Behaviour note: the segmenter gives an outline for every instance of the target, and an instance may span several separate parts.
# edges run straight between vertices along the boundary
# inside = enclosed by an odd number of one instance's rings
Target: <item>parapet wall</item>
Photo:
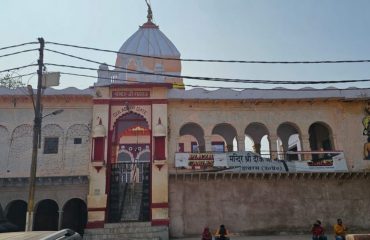
[[[169,182],[169,196],[170,236],[177,237],[200,235],[205,226],[209,226],[212,232],[222,223],[233,233],[246,234],[273,234],[287,232],[309,233],[312,223],[317,219],[321,220],[328,233],[332,233],[332,225],[341,217],[350,230],[360,230],[367,229],[370,224],[370,174],[358,173],[318,174],[312,173],[303,174],[269,175],[260,174],[228,175],[217,174],[199,175],[171,175]]]

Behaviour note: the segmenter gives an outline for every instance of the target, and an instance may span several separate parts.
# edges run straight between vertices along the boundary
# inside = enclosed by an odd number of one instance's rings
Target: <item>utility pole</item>
[[[44,47],[45,43],[43,38],[38,38],[39,44],[40,42],[38,65],[38,71],[37,69],[38,78],[36,102],[34,109],[35,117],[34,116],[33,137],[32,158],[31,163],[29,185],[28,208],[27,212],[26,221],[26,231],[32,231],[33,227],[33,223],[34,213],[33,214],[34,204],[35,187],[37,164],[37,157],[39,142],[42,118],[41,114],[41,97],[42,81],[44,61]]]

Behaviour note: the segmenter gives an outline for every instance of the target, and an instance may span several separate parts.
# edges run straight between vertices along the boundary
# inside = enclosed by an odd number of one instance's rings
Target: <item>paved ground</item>
[[[231,237],[231,240],[311,240],[313,236],[309,235],[280,235],[278,236],[235,236]],[[199,240],[201,239],[200,235],[198,238],[178,238],[175,240]],[[334,236],[333,235],[329,235],[327,236],[328,240],[334,240]]]

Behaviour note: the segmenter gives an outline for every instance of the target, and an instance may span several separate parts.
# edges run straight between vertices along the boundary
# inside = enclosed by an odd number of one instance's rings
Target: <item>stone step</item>
[[[119,223],[106,223],[104,226],[104,228],[108,228],[131,227],[151,227],[151,222],[123,222]]]
[[[119,226],[119,224],[107,224],[106,223],[105,228],[93,229],[86,229],[85,232],[87,234],[102,234],[121,233],[154,233],[168,230],[168,226],[139,226],[131,225]]]
[[[138,238],[134,237],[124,238],[122,236],[118,237],[114,237],[106,236],[109,237],[104,239],[107,240],[161,240],[161,238],[160,237],[144,238]],[[95,240],[95,237],[94,239],[90,238],[87,239],[83,238],[85,240]]]
[[[121,233],[104,233],[100,234],[96,233],[91,234],[87,233],[84,235],[84,239],[87,240],[98,240],[119,239],[154,239],[152,238],[161,239],[168,239],[168,231],[161,231],[157,232],[145,232]]]
[[[120,228],[102,229],[97,229],[94,231],[89,230],[87,233],[90,233],[98,235],[101,234],[120,234],[143,233],[156,233],[161,232],[167,230],[167,227],[163,227],[161,228],[154,228],[156,229],[149,228],[145,229],[141,228]]]
[[[88,236],[86,237],[84,236],[83,240],[162,240],[162,238],[161,237],[151,236],[153,237],[143,236],[131,236],[119,235],[115,236],[111,235],[100,235],[98,236]]]

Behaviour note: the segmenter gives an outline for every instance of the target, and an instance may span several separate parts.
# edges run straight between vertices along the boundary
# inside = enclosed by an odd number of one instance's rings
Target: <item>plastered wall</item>
[[[368,229],[370,222],[370,190],[369,186],[370,180],[365,178],[341,180],[331,178],[327,179],[296,179],[292,178],[284,179],[211,179],[206,179],[181,180],[180,176],[177,181],[172,174],[169,185],[169,199],[170,233],[171,237],[199,236],[206,225],[214,232],[220,224],[225,224],[233,233],[256,234],[271,234],[285,232],[297,232],[309,234],[311,225],[316,219],[320,219],[329,233],[337,218],[343,218],[344,223],[353,231],[357,229]]]

